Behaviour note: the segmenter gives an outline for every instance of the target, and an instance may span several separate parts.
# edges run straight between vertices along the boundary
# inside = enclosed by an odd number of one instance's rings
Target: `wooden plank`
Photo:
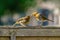
[[[1,36],[0,35],[0,40],[10,40],[8,36],[7,37]]]
[[[50,25],[46,26],[29,26],[25,27],[19,26],[14,27],[12,26],[0,26],[0,29],[60,29],[60,26],[59,25],[55,25],[51,26],[52,25],[48,26]]]
[[[12,34],[10,34],[10,30],[14,30],[15,31],[15,30],[18,30],[16,31],[16,34],[15,34],[16,36],[60,36],[60,29],[57,28],[57,29],[54,28],[54,29],[51,29],[51,28],[33,28],[32,27],[29,29],[29,27],[23,28],[22,29],[20,27],[0,27],[0,36],[11,36]],[[3,28],[1,29],[1,28]],[[49,26],[48,26],[49,27]],[[7,28],[7,29],[6,29]],[[27,28],[27,29],[26,28]],[[32,29],[31,29],[32,28]]]
[[[17,32],[16,36],[60,36],[60,29],[21,29],[17,30]]]
[[[54,37],[44,36],[45,37],[41,36],[43,37],[39,36],[29,36],[21,37],[22,36],[16,38],[18,39],[15,40],[60,40],[60,37],[56,37],[52,36]]]
[[[16,36],[60,36],[60,29],[13,29],[18,31],[16,31]],[[4,29],[0,30],[0,36],[11,36],[11,35],[8,29]],[[11,28],[10,30],[12,30]]]
[[[11,40],[16,40],[16,38],[15,33],[12,33],[11,36]]]
[[[16,36],[60,36],[60,29],[12,29],[14,30],[18,30],[16,32]],[[10,31],[9,33],[9,29],[1,29],[0,32],[0,36],[11,36]],[[10,30],[12,30],[11,28]]]
[[[12,40],[16,40],[16,31],[12,29],[10,31],[9,29],[10,35],[10,39]]]

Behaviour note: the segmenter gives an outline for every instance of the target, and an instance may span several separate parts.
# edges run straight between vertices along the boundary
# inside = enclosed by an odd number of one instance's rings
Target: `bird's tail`
[[[54,22],[54,21],[47,18],[43,15],[40,15],[43,17],[47,20],[53,22]]]
[[[48,21],[55,22],[52,20],[48,19]]]

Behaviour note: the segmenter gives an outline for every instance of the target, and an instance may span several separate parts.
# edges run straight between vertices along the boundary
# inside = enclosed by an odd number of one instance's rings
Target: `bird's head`
[[[38,13],[39,12],[34,12],[33,11],[32,16],[36,16]]]
[[[30,16],[26,16],[25,19],[30,19]]]

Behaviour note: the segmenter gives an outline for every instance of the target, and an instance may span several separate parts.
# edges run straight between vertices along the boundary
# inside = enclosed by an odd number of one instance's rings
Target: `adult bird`
[[[49,21],[54,22],[54,21],[47,18],[43,15],[41,15],[41,14],[37,12],[33,12],[32,15],[33,16],[35,17],[37,21],[41,22],[41,24],[46,21]]]

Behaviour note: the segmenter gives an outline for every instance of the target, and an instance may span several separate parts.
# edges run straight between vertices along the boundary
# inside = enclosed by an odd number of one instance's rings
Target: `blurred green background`
[[[44,24],[49,24],[50,25],[50,24],[53,25],[53,24],[56,25],[56,24],[60,24],[60,22],[58,20],[60,20],[59,17],[56,17],[57,12],[60,13],[60,12],[57,11],[60,11],[60,0],[0,0],[0,25],[13,25],[18,18],[26,16],[26,15],[30,15],[32,12],[40,10],[39,12],[41,12],[41,10],[44,10],[45,9],[49,10],[50,12],[49,14],[47,13],[47,16],[49,16],[49,18],[55,21],[54,23],[50,22]],[[38,24],[40,25],[39,23],[37,23],[35,19],[32,19],[30,23],[30,24],[35,26],[35,25],[38,25]],[[53,14],[53,13],[56,13],[56,14]],[[56,18],[54,19],[55,16]],[[56,12],[54,12],[55,10]],[[58,16],[59,14],[57,15]],[[43,14],[45,14],[43,13]],[[57,19],[55,20],[55,19]],[[46,15],[45,16],[46,16]],[[48,18],[48,17],[47,18]],[[33,21],[34,20],[34,21]]]
[[[0,16],[5,15],[3,14],[8,14],[8,13],[4,13],[4,12],[9,10],[11,12],[10,15],[11,13],[13,16],[13,12],[24,12],[30,7],[34,7],[36,5],[36,1],[34,0],[0,0]]]

